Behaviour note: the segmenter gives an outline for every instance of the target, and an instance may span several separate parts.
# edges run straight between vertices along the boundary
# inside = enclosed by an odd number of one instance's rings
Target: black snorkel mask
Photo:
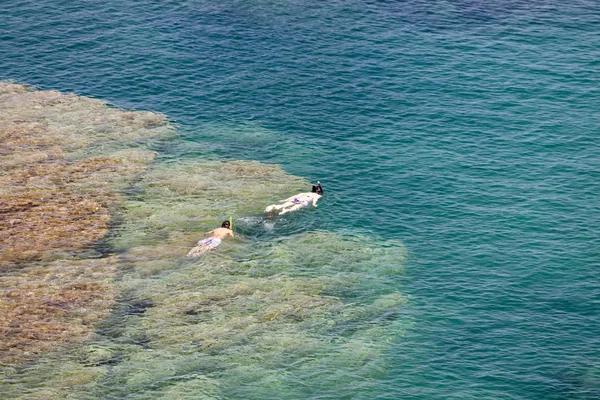
[[[320,183],[318,180],[317,185],[312,185],[312,192],[315,193],[320,194],[318,195],[323,195],[323,191],[322,187]]]

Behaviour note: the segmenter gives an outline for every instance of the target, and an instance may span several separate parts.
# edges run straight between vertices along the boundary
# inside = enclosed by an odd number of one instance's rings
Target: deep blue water
[[[411,256],[399,289],[411,299],[405,312],[416,322],[392,353],[393,368],[368,399],[600,399],[600,111],[600,3],[593,1],[348,1],[104,1],[7,1],[0,4],[0,78],[100,98],[122,107],[163,112],[176,122],[185,141],[202,143],[200,152],[280,164],[290,173],[322,182],[327,195],[314,216],[322,229],[353,229],[372,232],[374,237],[402,240]],[[173,157],[193,157],[201,154],[181,153]]]

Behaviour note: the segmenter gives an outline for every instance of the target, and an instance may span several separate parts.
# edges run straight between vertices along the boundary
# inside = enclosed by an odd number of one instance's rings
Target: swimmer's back
[[[228,236],[234,237],[233,231],[227,228],[215,228],[211,233],[211,237],[220,239],[224,239]]]

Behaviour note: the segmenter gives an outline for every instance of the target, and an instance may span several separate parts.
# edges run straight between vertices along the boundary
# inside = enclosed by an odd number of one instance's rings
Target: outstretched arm
[[[313,197],[312,203],[313,207],[317,207],[317,202],[319,198],[315,197],[314,199]]]

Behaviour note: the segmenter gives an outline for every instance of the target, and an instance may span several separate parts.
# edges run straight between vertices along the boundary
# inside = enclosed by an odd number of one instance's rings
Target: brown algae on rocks
[[[117,259],[86,260],[82,253],[107,235],[113,212],[123,201],[120,191],[146,169],[155,156],[146,146],[149,140],[172,137],[174,132],[162,115],[145,112],[124,112],[97,100],[51,91],[39,91],[27,86],[2,82],[0,86],[0,180],[0,272],[7,271],[0,276],[0,331],[2,335],[0,363],[17,362],[48,350],[59,344],[87,337],[93,330],[94,324],[107,314],[114,301],[115,289],[110,277],[114,275]],[[85,274],[91,265],[100,272],[93,275]]]
[[[0,127],[0,335],[0,372],[11,377],[0,389],[14,398],[158,398],[244,398],[240,389],[250,384],[262,398],[273,398],[284,390],[306,389],[306,382],[313,382],[314,388],[344,388],[340,398],[363,390],[386,372],[386,353],[408,323],[397,316],[405,300],[393,283],[407,257],[403,245],[394,241],[375,241],[356,233],[315,231],[264,240],[237,238],[196,260],[184,257],[192,244],[226,217],[262,216],[265,205],[307,188],[310,182],[288,174],[278,166],[246,161],[183,159],[155,162],[147,143],[174,137],[173,129],[160,114],[122,111],[92,99],[0,82],[0,117],[7,122]],[[23,362],[38,359],[22,370]],[[35,381],[35,389],[26,386]]]
[[[52,350],[58,345],[68,341],[75,341],[89,336],[95,325],[107,316],[113,306],[116,293],[112,280],[115,276],[117,261],[115,257],[92,260],[63,260],[40,264],[34,263],[30,266],[21,270],[19,274],[0,277],[0,281],[4,289],[0,298],[0,313],[2,320],[0,327],[0,334],[3,339],[0,343],[1,363],[10,363]]]

